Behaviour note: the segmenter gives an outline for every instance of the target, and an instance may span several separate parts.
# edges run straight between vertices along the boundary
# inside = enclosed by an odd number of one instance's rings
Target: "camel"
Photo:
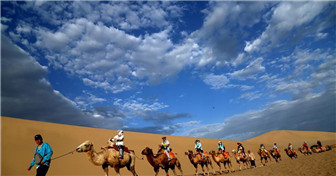
[[[89,141],[85,141],[85,142],[78,146],[76,149],[77,152],[86,152],[88,156],[90,162],[97,166],[102,166],[103,169],[105,173],[105,176],[108,176],[108,166],[110,166],[114,168],[117,174],[117,176],[120,176],[120,168],[127,167],[127,169],[131,172],[133,176],[137,176],[135,169],[135,155],[133,152],[129,153],[124,152],[124,157],[123,159],[119,159],[119,152],[111,148],[110,149],[106,149],[102,151],[97,153],[94,148],[93,143]]]
[[[294,148],[293,151],[293,152],[290,150],[286,148],[285,150],[284,148],[284,150],[288,156],[292,159],[293,157],[296,158],[299,156],[297,154]]]
[[[198,175],[197,171],[198,169],[198,163],[201,167],[204,175],[205,170],[204,172],[204,165],[206,166],[208,173],[207,171],[208,176],[210,173],[208,165],[210,165],[212,169],[213,172],[213,168],[211,160],[209,157],[210,156],[205,156],[205,158],[201,158],[203,157],[199,154],[200,153],[194,154],[192,150],[187,150],[189,151],[185,152],[185,155],[187,155],[191,163],[195,168],[196,169],[195,174],[196,175]],[[206,155],[206,153],[203,154]]]
[[[332,149],[332,147],[328,145],[324,147],[325,146],[321,146],[320,148],[316,145],[314,145],[310,147],[311,149],[314,153],[318,153],[328,151]]]
[[[156,176],[158,175],[159,171],[160,168],[164,169],[166,173],[167,176],[169,175],[168,172],[169,169],[172,169],[174,175],[177,175],[175,169],[176,166],[180,171],[182,176],[183,174],[183,172],[181,168],[181,165],[178,159],[176,158],[172,158],[169,162],[166,154],[164,154],[163,150],[159,150],[158,154],[154,156],[152,149],[151,149],[147,147],[142,151],[142,155],[146,155],[148,162],[154,167],[155,175]]]
[[[271,158],[269,153],[266,153],[266,151],[259,149],[258,153],[260,157],[261,165],[262,163],[264,167],[265,165],[268,161],[267,159],[269,159],[271,162]],[[264,164],[263,162],[264,159]]]
[[[271,155],[275,160],[277,163],[280,159],[281,162],[281,156],[280,151],[274,150],[275,149],[271,149],[270,152]]]
[[[298,149],[301,153],[305,155],[310,155],[308,154],[312,155],[312,152],[310,148],[306,149],[308,148],[303,147],[299,147]]]
[[[229,154],[230,153],[226,152],[228,155],[226,158],[223,153],[217,153],[214,151],[210,151],[209,153],[212,157],[213,159],[219,167],[219,173],[223,173],[225,171],[222,171],[221,167],[221,163],[223,163],[224,167],[224,169],[226,169],[226,165],[228,165],[228,171],[230,174],[230,168],[231,168],[233,172],[234,170],[232,166],[231,160],[229,156]]]
[[[247,169],[249,164],[249,160],[247,155],[246,154],[244,158],[243,153],[239,152],[238,154],[235,150],[232,150],[232,152],[236,160],[236,161],[239,165],[239,169],[241,170],[241,165],[242,163],[245,168],[246,169]]]

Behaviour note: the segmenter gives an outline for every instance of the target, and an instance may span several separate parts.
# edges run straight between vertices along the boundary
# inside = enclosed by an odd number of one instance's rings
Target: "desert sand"
[[[107,140],[115,135],[116,131],[112,130],[84,127],[42,122],[5,117],[1,117],[1,175],[36,175],[35,168],[28,172],[27,168],[33,157],[33,152],[36,145],[33,139],[35,134],[42,134],[44,141],[50,144],[54,152],[53,158],[73,150],[85,140],[93,141],[96,151],[100,151],[100,147],[106,145]],[[336,175],[336,149],[322,153],[305,156],[300,153],[298,159],[289,159],[283,151],[289,142],[293,143],[295,149],[301,146],[304,140],[310,145],[316,144],[317,139],[321,140],[323,145],[329,145],[336,144],[336,133],[304,131],[273,131],[242,142],[246,150],[251,150],[257,157],[257,168],[234,172],[227,175],[332,175]],[[86,153],[74,153],[52,161],[48,175],[104,175],[103,169],[90,163]],[[135,150],[137,156],[142,158],[141,152],[145,147],[149,147],[156,151],[163,135],[131,132],[125,131],[125,145],[131,149]],[[166,135],[173,149],[181,163],[184,175],[190,175],[194,174],[194,169],[184,152],[189,149],[193,149],[195,138],[191,137],[172,136]],[[257,152],[260,143],[264,143],[267,148],[271,148],[274,142],[277,142],[282,152],[282,161],[276,164],[274,160],[263,167],[260,162]],[[154,175],[153,168],[149,164],[147,160],[141,160],[137,159],[135,168],[139,176],[143,176]],[[207,139],[199,138],[205,151],[216,150],[218,139]],[[236,148],[236,141],[222,140],[228,152]],[[121,171],[121,175],[131,175],[124,167]],[[109,168],[111,175],[116,175],[113,168]],[[234,169],[238,171],[238,164],[233,162]],[[218,171],[218,166],[213,163],[214,170]],[[161,169],[159,175],[166,175]],[[171,171],[168,172],[172,175]]]

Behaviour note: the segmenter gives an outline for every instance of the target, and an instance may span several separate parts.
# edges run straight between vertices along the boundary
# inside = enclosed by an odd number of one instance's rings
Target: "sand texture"
[[[83,127],[66,125],[42,122],[5,117],[1,117],[1,175],[36,175],[35,168],[28,172],[27,168],[33,157],[33,153],[36,146],[35,142],[33,138],[35,134],[42,134],[44,141],[50,144],[54,152],[53,157],[57,157],[74,149],[86,140],[93,141],[96,151],[100,151],[100,147],[106,145],[107,140],[115,135],[117,131],[111,130]],[[291,159],[285,155],[283,150],[289,142],[293,143],[295,149],[301,146],[304,140],[310,145],[316,144],[316,140],[321,140],[323,145],[329,145],[336,144],[336,133],[304,131],[273,131],[242,142],[246,150],[251,150],[257,158],[256,162],[259,167],[222,175],[321,175],[336,175],[336,149],[322,153],[305,156],[298,152],[298,159]],[[104,175],[103,169],[90,163],[86,154],[77,152],[52,161],[48,175],[59,175],[57,176],[76,175],[80,176],[87,175]],[[138,157],[142,157],[141,152],[145,147],[149,147],[156,151],[163,135],[130,132],[125,131],[125,145],[134,150]],[[191,175],[195,173],[195,170],[184,153],[189,149],[193,149],[195,138],[189,137],[172,136],[166,135],[173,149],[181,163],[184,175]],[[274,142],[277,142],[282,154],[282,161],[276,164],[274,160],[263,167],[261,164],[257,152],[260,143],[264,143],[268,149],[271,148]],[[139,176],[145,176],[154,175],[153,167],[149,165],[147,160],[141,160],[137,159],[135,169]],[[200,138],[205,151],[217,150],[217,145],[218,139],[204,139]],[[227,150],[236,149],[236,141],[222,140]],[[121,171],[121,175],[130,175],[132,174],[125,167]],[[109,168],[109,175],[116,175],[113,168]],[[218,166],[213,162],[214,171],[218,171]],[[234,169],[238,171],[238,164],[233,162]],[[159,175],[166,175],[161,169]],[[168,173],[173,176],[172,170]]]

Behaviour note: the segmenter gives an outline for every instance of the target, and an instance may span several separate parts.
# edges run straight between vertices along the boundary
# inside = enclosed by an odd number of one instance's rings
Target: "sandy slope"
[[[110,130],[64,125],[11,118],[1,117],[1,175],[35,175],[35,170],[28,172],[26,170],[33,156],[33,151],[36,145],[32,137],[38,133],[42,134],[46,142],[50,144],[54,151],[54,157],[61,155],[74,149],[85,140],[91,140],[99,152],[99,147],[106,144],[107,139],[114,136],[116,132],[114,130]],[[283,160],[280,164],[271,163],[267,166],[233,173],[233,175],[285,175],[292,171],[287,169],[291,165],[294,176],[302,172],[306,175],[316,175],[315,169],[308,169],[312,166],[318,169],[318,173],[322,172],[322,175],[332,175],[336,174],[335,165],[335,160],[336,150],[328,152],[305,157],[299,153],[299,159],[291,161],[287,156],[283,156]],[[246,149],[249,149],[256,154],[259,143],[263,142],[269,148],[275,140],[283,151],[289,140],[293,143],[295,148],[299,147],[304,140],[315,143],[317,139],[321,140],[323,144],[336,144],[336,133],[314,132],[284,131],[274,131],[243,142]],[[92,165],[88,160],[86,154],[80,153],[75,153],[54,161],[53,160],[49,175],[104,175],[101,167]],[[135,150],[137,155],[141,157],[141,150],[147,146],[156,149],[161,140],[161,135],[130,132],[125,132],[125,144],[130,148]],[[178,153],[178,157],[181,162],[183,171],[187,175],[194,173],[194,169],[187,158],[183,153],[188,149],[193,149],[195,138],[189,137],[167,136],[172,145],[173,150]],[[139,176],[154,175],[153,169],[146,160],[136,160],[136,170]],[[204,149],[208,151],[216,149],[218,139],[201,139]],[[236,148],[236,141],[222,140],[228,151]],[[125,168],[121,170],[122,175],[131,175]],[[115,175],[115,172],[110,167],[110,175]],[[237,164],[233,163],[235,169],[239,168]],[[218,168],[215,164],[213,169],[218,170]],[[165,175],[161,169],[160,175]],[[256,162],[260,166],[259,161]]]

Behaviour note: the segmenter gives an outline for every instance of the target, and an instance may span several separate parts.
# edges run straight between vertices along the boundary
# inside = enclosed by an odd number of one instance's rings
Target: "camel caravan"
[[[213,175],[233,172],[235,171],[232,165],[232,156],[239,166],[239,170],[252,168],[256,167],[255,162],[255,156],[249,149],[247,154],[243,146],[239,141],[237,144],[237,150],[232,150],[232,155],[228,152],[225,151],[225,147],[221,141],[218,142],[218,151],[212,150],[209,152],[204,152],[200,140],[195,140],[195,151],[191,150],[188,150],[184,153],[190,162],[195,169],[195,175],[208,175],[213,174]],[[76,148],[76,151],[86,153],[90,162],[97,166],[101,166],[106,176],[108,176],[108,170],[109,166],[113,168],[118,176],[120,176],[120,169],[125,168],[134,176],[138,176],[135,169],[135,161],[137,157],[134,151],[125,147],[123,142],[124,138],[123,131],[118,129],[118,133],[115,137],[108,140],[107,146],[102,147],[100,152],[95,151],[93,143],[89,141],[85,141]],[[177,176],[176,167],[179,171],[179,175],[183,175],[183,172],[181,163],[177,157],[177,153],[174,153],[166,137],[162,137],[162,142],[159,146],[158,152],[154,154],[151,148],[147,147],[142,150],[141,154],[146,157],[149,164],[154,170],[154,175],[158,176],[160,168],[165,172],[166,176],[170,175],[167,171],[172,170],[173,174]],[[262,143],[257,153],[259,154],[262,166],[265,166],[268,161],[272,162],[271,157],[277,162],[281,160],[281,155],[276,143],[275,142],[271,150],[267,150]],[[304,155],[311,155],[313,152],[316,153],[324,152],[333,149],[329,146],[323,147],[319,140],[316,145],[314,145],[309,148],[306,141],[298,150]],[[291,143],[289,143],[287,148],[284,149],[287,155],[291,158],[297,158],[298,156]],[[219,168],[219,170],[215,172],[212,164],[212,160],[216,163]],[[203,172],[198,172],[198,166],[200,166]],[[223,165],[224,171],[222,168]]]

